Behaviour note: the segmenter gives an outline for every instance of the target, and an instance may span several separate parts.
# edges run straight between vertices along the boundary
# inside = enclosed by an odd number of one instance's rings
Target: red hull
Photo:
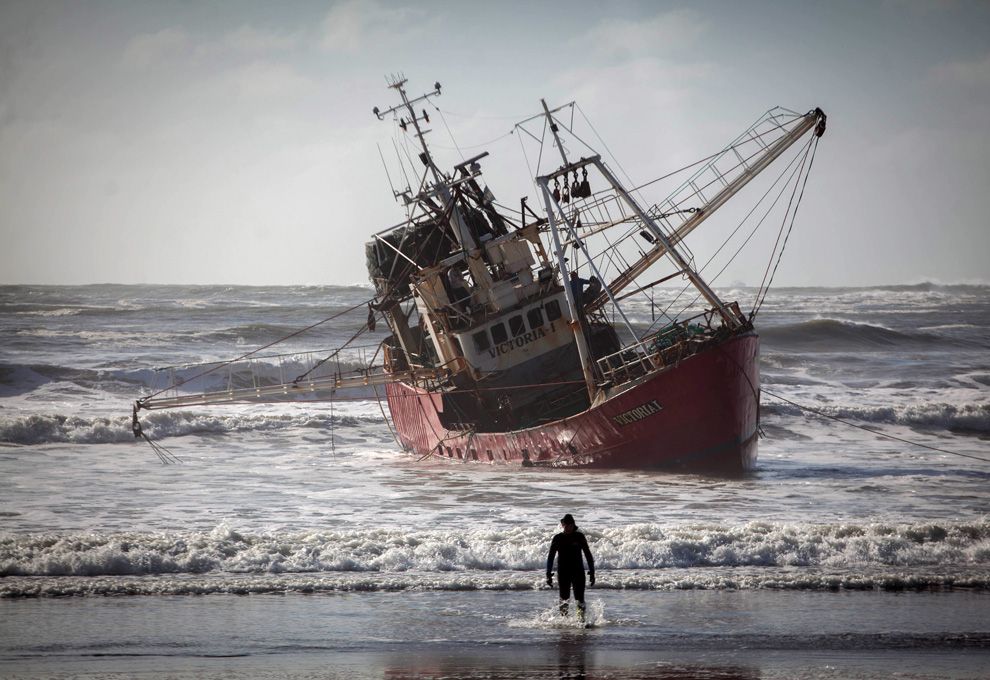
[[[437,409],[443,408],[440,396],[401,382],[387,385],[388,402],[399,440],[404,448],[420,456],[434,455],[454,460],[503,464],[647,469],[660,468],[731,474],[753,469],[757,456],[757,431],[759,412],[759,338],[754,332],[730,339],[647,377],[634,386],[579,414],[532,428],[507,432],[474,433],[448,430],[442,426]]]

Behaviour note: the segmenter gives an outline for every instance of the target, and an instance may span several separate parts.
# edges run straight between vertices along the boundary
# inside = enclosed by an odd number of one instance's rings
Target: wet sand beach
[[[818,592],[708,591],[634,592],[602,590],[589,594],[589,630],[554,615],[551,592],[415,592],[113,598],[52,598],[4,600],[1,604],[0,677],[157,678],[716,678],[982,678],[990,664],[990,594],[975,592]]]

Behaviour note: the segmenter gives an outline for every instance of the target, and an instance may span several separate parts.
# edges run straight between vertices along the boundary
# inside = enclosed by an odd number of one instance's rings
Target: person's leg
[[[568,602],[570,595],[571,584],[570,575],[558,573],[558,583],[560,600],[559,609],[561,616],[567,616],[568,612]]]
[[[583,571],[579,576],[575,576],[572,583],[573,587],[577,613],[579,620],[583,621],[585,614],[585,603],[584,599],[585,581]]]

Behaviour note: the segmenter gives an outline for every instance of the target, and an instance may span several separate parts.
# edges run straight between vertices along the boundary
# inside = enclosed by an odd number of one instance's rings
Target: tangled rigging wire
[[[134,406],[132,420],[132,430],[136,438],[143,438],[151,447],[153,451],[162,463],[166,465],[176,463],[182,463],[181,459],[176,456],[168,449],[162,445],[152,440],[148,435],[144,433],[140,422],[137,415],[137,405]]]

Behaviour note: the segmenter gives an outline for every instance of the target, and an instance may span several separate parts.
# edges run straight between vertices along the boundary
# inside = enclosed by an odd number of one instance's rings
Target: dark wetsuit
[[[583,610],[585,582],[584,563],[582,559],[582,552],[586,559],[589,573],[593,575],[595,570],[593,558],[584,534],[575,529],[572,533],[560,532],[553,537],[549,551],[547,562],[547,571],[548,577],[552,574],[555,555],[557,558],[557,571],[559,591],[561,600],[568,600],[573,586],[574,596],[579,606]]]

